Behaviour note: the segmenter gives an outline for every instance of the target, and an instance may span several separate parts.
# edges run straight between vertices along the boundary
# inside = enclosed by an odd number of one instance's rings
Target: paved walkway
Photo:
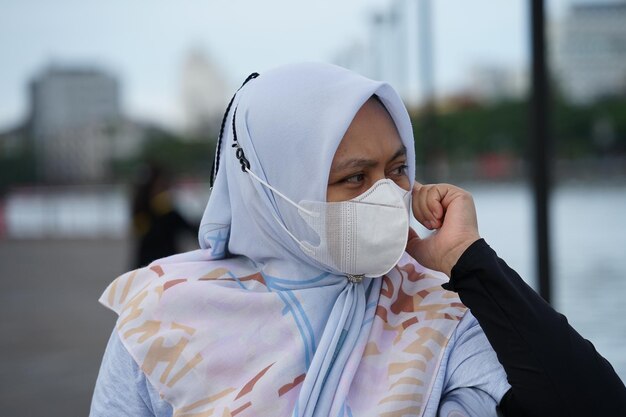
[[[87,416],[94,384],[105,345],[115,320],[115,314],[101,306],[97,301],[100,294],[112,279],[127,269],[131,244],[122,240],[102,241],[0,241],[0,318],[0,402],[3,416],[44,417],[70,417]]]

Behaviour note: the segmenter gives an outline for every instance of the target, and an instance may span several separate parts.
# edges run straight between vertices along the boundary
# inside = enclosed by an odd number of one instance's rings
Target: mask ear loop
[[[319,217],[319,213],[305,209],[296,203],[276,189],[266,182],[259,177],[250,170],[248,166],[243,170],[251,175],[254,179],[263,185],[271,190],[287,202],[299,210],[310,216],[315,218]]]
[[[312,217],[319,217],[319,213],[314,212],[306,209],[294,202],[286,196],[263,180],[251,171],[248,167],[244,167],[242,164],[242,169],[250,175],[254,179],[263,185],[271,190],[290,204],[299,210],[303,212]],[[291,232],[287,228],[274,212],[272,215],[276,221],[287,234],[306,252],[310,255],[312,255],[315,253],[311,247],[307,246],[306,242],[302,242]]]

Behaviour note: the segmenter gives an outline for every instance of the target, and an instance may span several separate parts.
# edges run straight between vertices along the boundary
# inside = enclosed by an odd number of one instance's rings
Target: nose
[[[388,178],[384,170],[380,169],[382,170],[377,170],[373,173],[372,178],[372,183],[374,183],[384,179]]]

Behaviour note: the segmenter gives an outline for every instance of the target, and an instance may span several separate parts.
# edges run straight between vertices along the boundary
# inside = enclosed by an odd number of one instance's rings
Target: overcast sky
[[[388,0],[176,0],[53,0],[0,0],[0,130],[18,123],[27,112],[26,87],[28,79],[50,63],[99,65],[118,76],[123,86],[123,108],[130,116],[176,125],[180,118],[179,105],[180,72],[182,62],[191,49],[199,47],[211,55],[234,86],[249,73],[296,61],[331,61],[337,52],[354,41],[366,39],[368,15],[388,4]],[[496,1],[492,0],[434,0],[435,60],[437,91],[450,91],[463,84],[467,71],[477,64],[495,64],[518,68],[526,64],[528,51],[528,1],[520,0]],[[560,14],[568,0],[552,0],[549,5],[552,14]]]

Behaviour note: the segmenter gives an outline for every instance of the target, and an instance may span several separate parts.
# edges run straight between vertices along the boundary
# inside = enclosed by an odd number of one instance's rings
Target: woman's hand
[[[410,228],[406,249],[407,253],[424,266],[431,269],[441,271],[450,276],[451,270],[465,250],[474,242],[480,238],[475,208],[471,194],[460,188],[447,184],[423,185],[415,182],[412,192],[412,207],[415,218],[429,230],[437,230],[430,236],[422,240],[412,228]]]

